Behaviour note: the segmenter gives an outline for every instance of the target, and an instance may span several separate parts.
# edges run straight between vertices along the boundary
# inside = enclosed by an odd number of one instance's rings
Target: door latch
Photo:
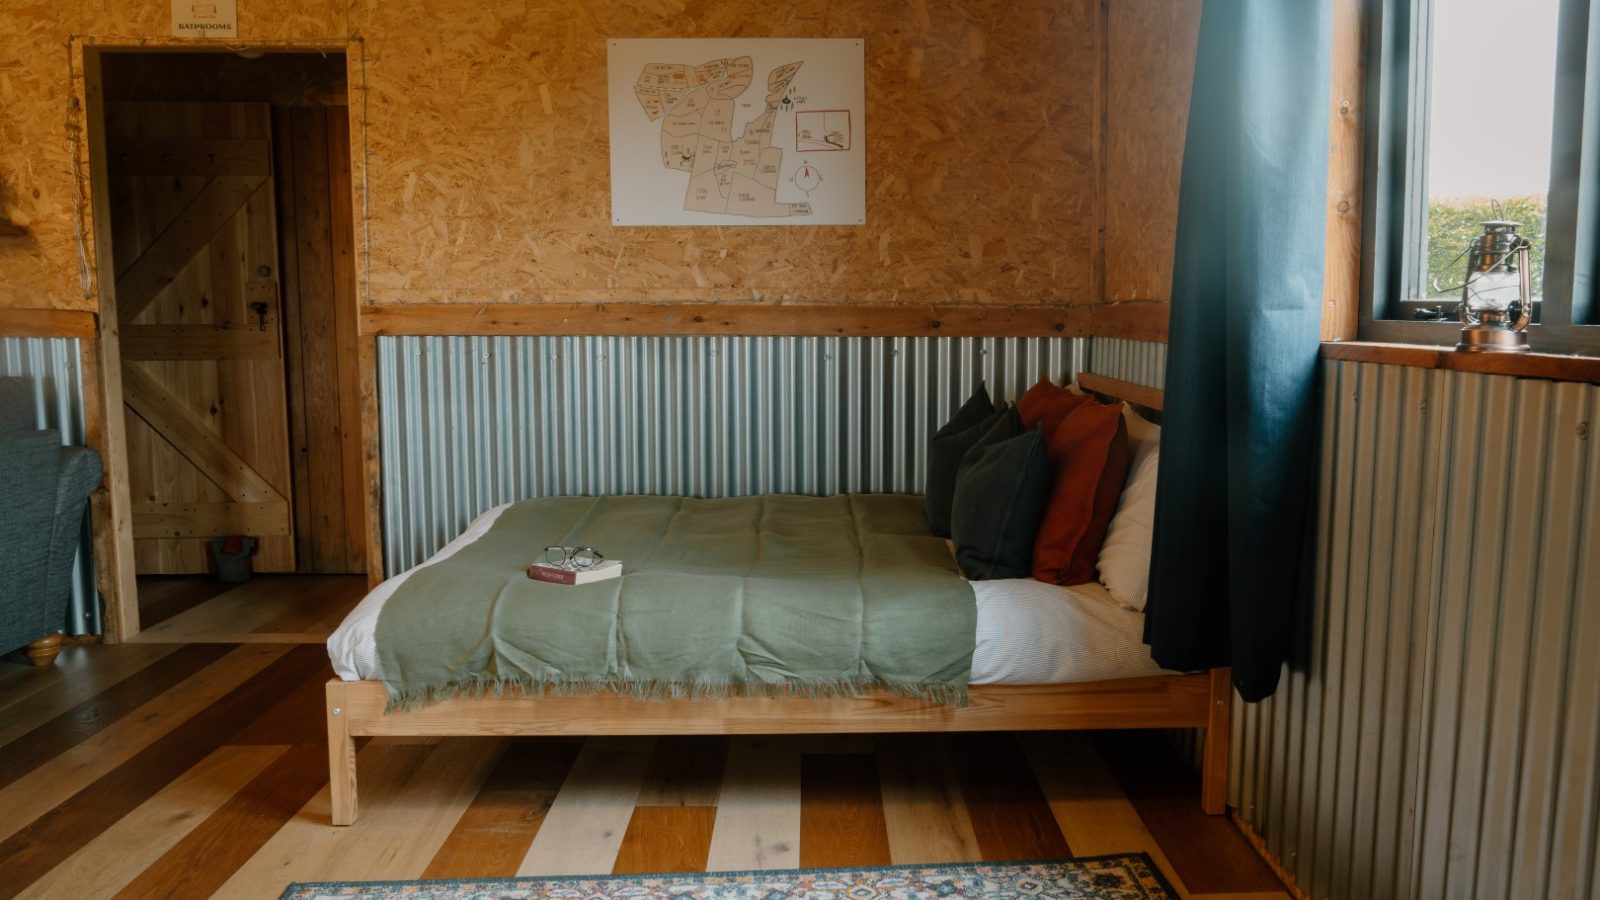
[[[259,325],[259,330],[264,332],[266,329],[266,324],[265,320],[269,308],[267,302],[257,301],[250,304],[251,308],[258,317]]]

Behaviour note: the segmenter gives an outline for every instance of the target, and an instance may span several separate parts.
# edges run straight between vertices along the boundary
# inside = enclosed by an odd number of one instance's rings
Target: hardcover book
[[[607,560],[589,569],[576,569],[539,563],[531,564],[527,570],[527,575],[531,579],[554,584],[571,585],[584,584],[617,577],[622,574],[622,562],[615,560]]]

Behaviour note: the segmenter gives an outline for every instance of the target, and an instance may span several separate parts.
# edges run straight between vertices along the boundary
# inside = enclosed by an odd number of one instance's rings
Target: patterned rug
[[[320,900],[324,898],[405,898],[409,900],[722,900],[911,900],[957,898],[1030,898],[1045,900],[1166,900],[1177,896],[1145,853],[1051,861],[957,865],[921,865],[868,868],[792,870],[629,876],[594,876],[392,882],[340,882],[293,884],[282,894],[282,900]]]

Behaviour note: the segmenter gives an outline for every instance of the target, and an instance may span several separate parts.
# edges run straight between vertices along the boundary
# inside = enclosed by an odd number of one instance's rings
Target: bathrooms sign
[[[233,38],[238,36],[237,21],[237,0],[171,0],[172,36],[180,38]]]

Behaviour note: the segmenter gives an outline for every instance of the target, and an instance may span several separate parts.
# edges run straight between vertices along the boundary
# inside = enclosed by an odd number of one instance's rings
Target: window
[[[1600,12],[1590,15],[1589,0],[1522,0],[1513,4],[1488,0],[1382,0],[1373,4],[1367,82],[1368,131],[1362,339],[1454,345],[1461,327],[1457,313],[1467,266],[1466,250],[1488,220],[1510,220],[1531,244],[1529,274],[1533,313],[1528,342],[1536,351],[1600,353],[1600,323],[1592,301],[1600,219]]]

